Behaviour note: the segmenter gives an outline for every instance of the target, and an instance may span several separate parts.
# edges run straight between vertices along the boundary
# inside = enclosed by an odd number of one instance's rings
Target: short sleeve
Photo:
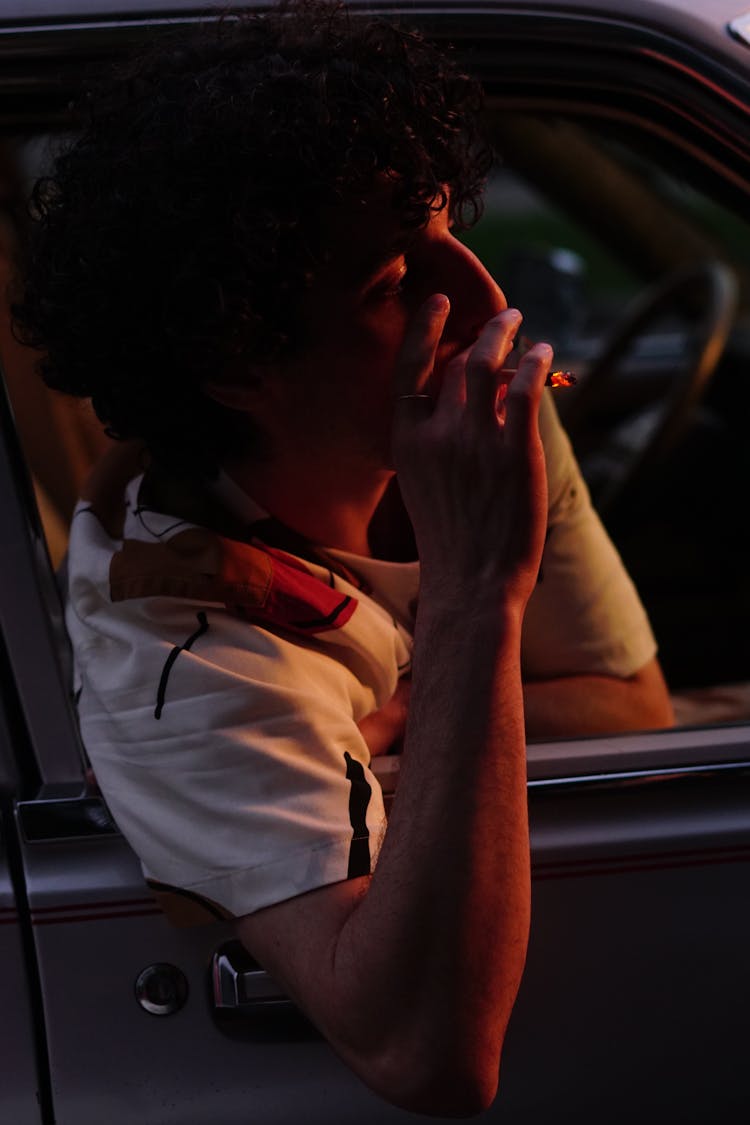
[[[104,607],[84,632],[79,620],[77,654],[82,690],[79,706],[83,736],[98,780],[116,822],[140,858],[146,877],[163,889],[178,890],[207,904],[221,917],[240,916],[322,886],[372,872],[386,825],[381,789],[369,768],[369,754],[355,719],[372,707],[372,694],[350,669],[311,643],[289,639],[232,616],[222,606],[192,604],[175,599],[148,598]]]
[[[607,674],[622,677],[632,675],[656,654],[656,644],[645,610],[617,551],[592,506],[589,493],[553,403],[550,391],[544,395],[540,415],[540,426],[547,465],[549,496],[548,529],[538,584],[527,606],[523,629],[522,664],[524,676],[532,680],[579,674]]]

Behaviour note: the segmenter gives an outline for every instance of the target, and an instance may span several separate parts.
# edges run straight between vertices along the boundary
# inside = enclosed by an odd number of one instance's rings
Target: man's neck
[[[315,544],[339,549],[366,556],[371,554],[368,531],[373,514],[383,496],[392,474],[385,472],[348,474],[339,469],[327,473],[324,466],[307,467],[307,471],[298,473],[281,472],[278,466],[269,461],[261,463],[232,462],[224,466],[226,474],[258,504],[277,520]]]

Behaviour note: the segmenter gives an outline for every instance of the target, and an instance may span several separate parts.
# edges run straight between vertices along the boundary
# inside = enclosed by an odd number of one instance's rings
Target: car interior
[[[578,373],[578,385],[557,393],[556,402],[598,510],[624,560],[649,613],[680,725],[750,718],[747,573],[742,495],[750,463],[743,427],[748,405],[748,272],[750,228],[718,177],[710,176],[686,154],[657,144],[645,132],[579,116],[503,112],[493,117],[494,139],[501,158],[489,187],[485,215],[466,239],[489,264],[510,299],[525,312],[525,332],[556,345],[556,365]]]

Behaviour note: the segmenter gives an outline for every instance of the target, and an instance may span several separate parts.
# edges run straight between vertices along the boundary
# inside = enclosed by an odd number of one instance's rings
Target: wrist
[[[464,634],[474,631],[489,636],[494,633],[511,639],[520,636],[525,606],[525,600],[515,596],[506,589],[498,589],[497,584],[485,589],[480,583],[465,585],[458,589],[446,583],[432,583],[421,580],[417,614],[420,626],[437,626]]]

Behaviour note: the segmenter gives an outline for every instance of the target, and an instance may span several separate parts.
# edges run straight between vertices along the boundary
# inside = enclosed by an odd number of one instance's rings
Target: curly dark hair
[[[87,398],[113,438],[141,438],[157,460],[182,473],[215,475],[222,456],[250,446],[253,435],[246,417],[213,401],[201,388],[238,361],[264,362],[304,346],[299,303],[327,259],[322,210],[365,190],[379,172],[393,177],[396,205],[405,226],[422,227],[449,192],[452,219],[464,228],[477,218],[491,157],[477,129],[481,89],[448,57],[416,33],[383,21],[352,16],[341,6],[302,0],[262,14],[208,24],[127,63],[93,99],[84,133],[56,159],[52,174],[37,183],[32,196],[32,229],[21,300],[13,307],[17,334],[25,343],[45,351],[38,368],[48,386]]]

